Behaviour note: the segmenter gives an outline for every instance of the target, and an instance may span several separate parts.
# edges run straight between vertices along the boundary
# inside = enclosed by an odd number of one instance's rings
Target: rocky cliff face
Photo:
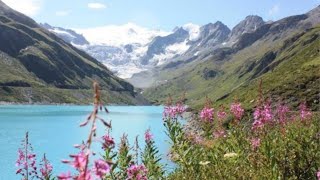
[[[247,33],[251,33],[255,31],[263,25],[265,24],[265,23],[261,17],[253,15],[249,15],[251,16],[248,16],[233,28],[231,32],[229,40],[231,43],[235,43],[243,34]]]
[[[200,34],[197,41],[194,42],[195,45],[199,47],[205,48],[209,47],[213,47],[221,44],[227,40],[230,33],[231,32],[229,28],[221,22],[219,21],[215,23],[214,24],[210,23],[201,27],[200,30]]]

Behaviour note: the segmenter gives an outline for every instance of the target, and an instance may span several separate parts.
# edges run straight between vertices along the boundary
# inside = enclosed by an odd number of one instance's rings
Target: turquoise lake
[[[68,165],[61,163],[61,159],[68,159],[69,154],[76,153],[77,149],[73,148],[73,144],[79,144],[88,137],[89,127],[80,128],[79,124],[85,120],[92,110],[93,106],[84,106],[26,105],[5,105],[0,107],[0,180],[10,180],[21,179],[20,176],[15,175],[16,170],[15,163],[17,156],[17,151],[26,132],[28,131],[34,151],[37,155],[38,163],[44,152],[54,167],[53,171],[55,175],[72,169]],[[149,127],[154,135],[154,139],[163,157],[163,163],[170,163],[167,160],[167,154],[170,146],[166,135],[162,120],[162,115],[163,107],[159,106],[108,106],[110,114],[101,113],[103,118],[107,120],[112,120],[112,135],[117,143],[125,132],[128,136],[129,141],[132,146],[136,136],[139,135],[139,144],[143,149],[144,141],[144,133]],[[101,137],[106,131],[104,126],[98,122],[98,126],[97,137]],[[100,144],[95,142],[94,150],[99,153],[101,150]]]

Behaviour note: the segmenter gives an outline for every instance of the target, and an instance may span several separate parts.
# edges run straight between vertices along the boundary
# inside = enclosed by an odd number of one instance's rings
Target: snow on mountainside
[[[40,22],[40,27],[41,25],[44,29],[45,28],[54,33],[64,40],[64,41],[69,42],[69,43],[83,46],[84,45],[88,45],[89,43],[82,34],[78,34],[74,31],[73,30],[65,29],[58,27],[53,27],[46,23],[42,24]]]
[[[152,30],[142,27],[139,26],[133,23],[126,23],[128,24],[120,25],[111,25],[100,27],[84,29],[75,29],[75,31],[79,33],[84,35],[88,41],[92,44],[97,44],[99,45],[104,44],[109,46],[113,46],[117,47],[122,46],[129,44],[138,44],[145,45],[151,41],[154,37],[159,36],[164,36],[170,34],[170,32],[163,31],[159,30]]]
[[[70,30],[51,26],[47,24],[42,25],[66,41],[83,50],[104,64],[117,75],[122,78],[129,79],[134,74],[147,70],[152,70],[153,68],[171,63],[170,67],[178,62],[198,60],[210,57],[213,50],[223,47],[230,47],[235,45],[235,44],[243,34],[253,32],[265,23],[261,17],[257,16],[248,16],[231,30],[225,25],[219,21],[201,26],[190,23],[176,28],[170,32],[145,28],[132,23],[128,23],[123,25],[111,25],[100,27],[84,29],[78,29]]]
[[[112,25],[101,27],[85,29],[77,29],[71,30],[58,27],[53,27],[47,24],[40,24],[44,27],[78,48],[83,50],[103,63],[117,75],[122,78],[129,78],[134,74],[163,64],[170,59],[187,51],[190,47],[189,42],[197,39],[200,32],[200,26],[189,23],[178,29],[173,32],[170,32],[158,30],[153,30],[142,27],[132,23],[127,23],[127,24],[116,26],[117,25]]]

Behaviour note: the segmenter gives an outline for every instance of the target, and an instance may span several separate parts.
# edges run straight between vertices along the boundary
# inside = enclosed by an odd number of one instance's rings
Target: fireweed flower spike
[[[108,134],[107,134],[103,136],[102,139],[102,149],[103,149],[105,150],[114,148],[115,144],[114,139]]]
[[[289,110],[290,111],[288,106],[281,104],[279,104],[276,110],[277,117],[280,124],[285,124],[288,119],[287,120],[288,114]]]
[[[171,101],[172,101],[171,97],[170,96],[167,104],[164,108],[164,110],[163,115],[164,119],[169,118],[173,119],[179,117],[177,116],[181,116],[186,110],[186,109],[185,105],[181,102],[176,103],[176,104],[177,105],[173,106]]]
[[[19,174],[23,176],[23,179],[28,180],[29,178],[32,179],[38,175],[37,171],[36,162],[36,153],[35,155],[32,151],[33,149],[32,147],[30,142],[29,144],[29,137],[28,132],[26,132],[25,139],[21,142],[22,147],[18,149],[18,158],[16,162],[16,167],[17,165],[18,169],[15,174]]]
[[[130,166],[127,170],[128,177],[127,180],[147,180],[147,170],[144,165],[136,165],[134,164]]]
[[[91,121],[91,127],[87,141],[80,145],[76,145],[75,147],[80,149],[79,153],[75,155],[69,155],[73,160],[63,160],[62,163],[67,163],[71,165],[78,171],[78,175],[72,177],[75,179],[84,180],[90,180],[93,178],[91,175],[92,170],[88,168],[89,164],[90,154],[94,155],[91,150],[91,147],[93,139],[96,135],[96,121],[99,120],[108,128],[111,128],[111,124],[108,123],[98,116],[98,112],[104,109],[107,114],[108,112],[107,108],[103,107],[101,100],[101,94],[99,84],[96,82],[93,83],[94,93],[94,108],[92,112],[88,117],[85,122],[80,124],[81,127],[88,125]],[[94,171],[98,177],[105,175],[105,173],[109,172],[109,166],[105,166],[107,162],[100,161],[95,162]],[[114,142],[112,138],[104,136],[104,141],[103,148],[107,148],[109,146],[114,146]],[[62,175],[57,177],[61,179]],[[70,176],[67,174],[67,178]]]
[[[233,114],[235,118],[236,118],[239,122],[242,117],[244,113],[244,109],[241,107],[241,103],[235,102],[237,103],[232,103],[230,109],[230,110]]]
[[[311,118],[312,116],[312,115],[311,111],[307,108],[306,103],[307,102],[302,102],[304,103],[301,103],[299,107],[300,115],[300,119],[303,120],[307,120]]]
[[[200,119],[205,122],[212,122],[213,120],[214,113],[214,109],[212,108],[210,108],[206,106],[201,110],[200,115]]]
[[[213,106],[212,105],[212,104],[211,100],[207,97],[206,98],[206,102],[204,108],[201,110],[200,115],[200,119],[204,122],[213,122],[214,114],[214,109],[209,107]]]
[[[217,113],[217,116],[220,121],[224,120],[227,116],[227,113],[225,111],[225,107],[224,109],[223,105]]]
[[[273,118],[272,110],[270,101],[268,101],[261,106],[257,106],[253,114],[254,118],[254,121],[252,127],[253,130],[261,129],[266,123],[271,123]]]
[[[94,163],[94,167],[93,171],[97,177],[100,177],[98,178],[103,179],[110,170],[110,167],[108,163],[107,164],[104,160],[98,159],[100,160],[96,160]]]
[[[45,153],[41,161],[40,166],[41,166],[40,169],[41,176],[40,177],[41,180],[45,180],[50,179],[50,178],[53,168],[49,161],[47,159]]]
[[[145,140],[148,144],[153,138],[153,135],[151,133],[149,128],[145,133]]]

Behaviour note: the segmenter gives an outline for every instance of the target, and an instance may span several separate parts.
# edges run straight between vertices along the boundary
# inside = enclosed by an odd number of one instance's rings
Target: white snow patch
[[[120,25],[110,25],[99,27],[84,29],[73,29],[78,33],[83,34],[84,36],[90,43],[95,44],[104,44],[110,46],[116,46],[118,47],[122,45],[137,43],[142,44],[144,45],[148,43],[156,36],[165,36],[171,33],[172,32],[161,31],[163,30],[154,30],[142,27],[137,25],[133,23],[126,23],[128,24]]]
[[[200,34],[200,26],[195,24],[189,23],[184,25],[183,24],[183,29],[184,29],[189,32],[189,37],[190,35],[189,40],[192,41],[197,40]]]
[[[142,68],[132,63],[127,64],[123,65],[119,65],[117,66],[107,63],[103,63],[104,65],[112,71],[119,77],[125,79],[131,78],[133,74],[134,74],[147,70],[146,68]]]
[[[181,54],[188,50],[190,46],[188,44],[187,46],[187,41],[185,41],[181,43],[178,43],[171,45],[166,48],[166,52],[167,51],[172,53]]]
[[[61,30],[57,28],[53,28],[55,29],[50,29],[50,31],[58,34],[62,34],[67,35],[73,38],[74,38],[76,37],[71,34],[65,31]]]
[[[134,51],[130,53],[130,56],[132,60],[138,60],[145,55],[148,49],[148,46],[144,45],[146,46],[139,46],[134,48],[133,50]]]
[[[188,42],[186,39],[186,41],[179,43],[174,44],[167,47],[165,51],[166,52],[158,55],[155,55],[152,59],[153,62],[157,62],[157,65],[161,65],[165,63],[166,61],[167,60],[172,58],[177,55],[180,55],[186,52],[190,47],[187,43]]]

